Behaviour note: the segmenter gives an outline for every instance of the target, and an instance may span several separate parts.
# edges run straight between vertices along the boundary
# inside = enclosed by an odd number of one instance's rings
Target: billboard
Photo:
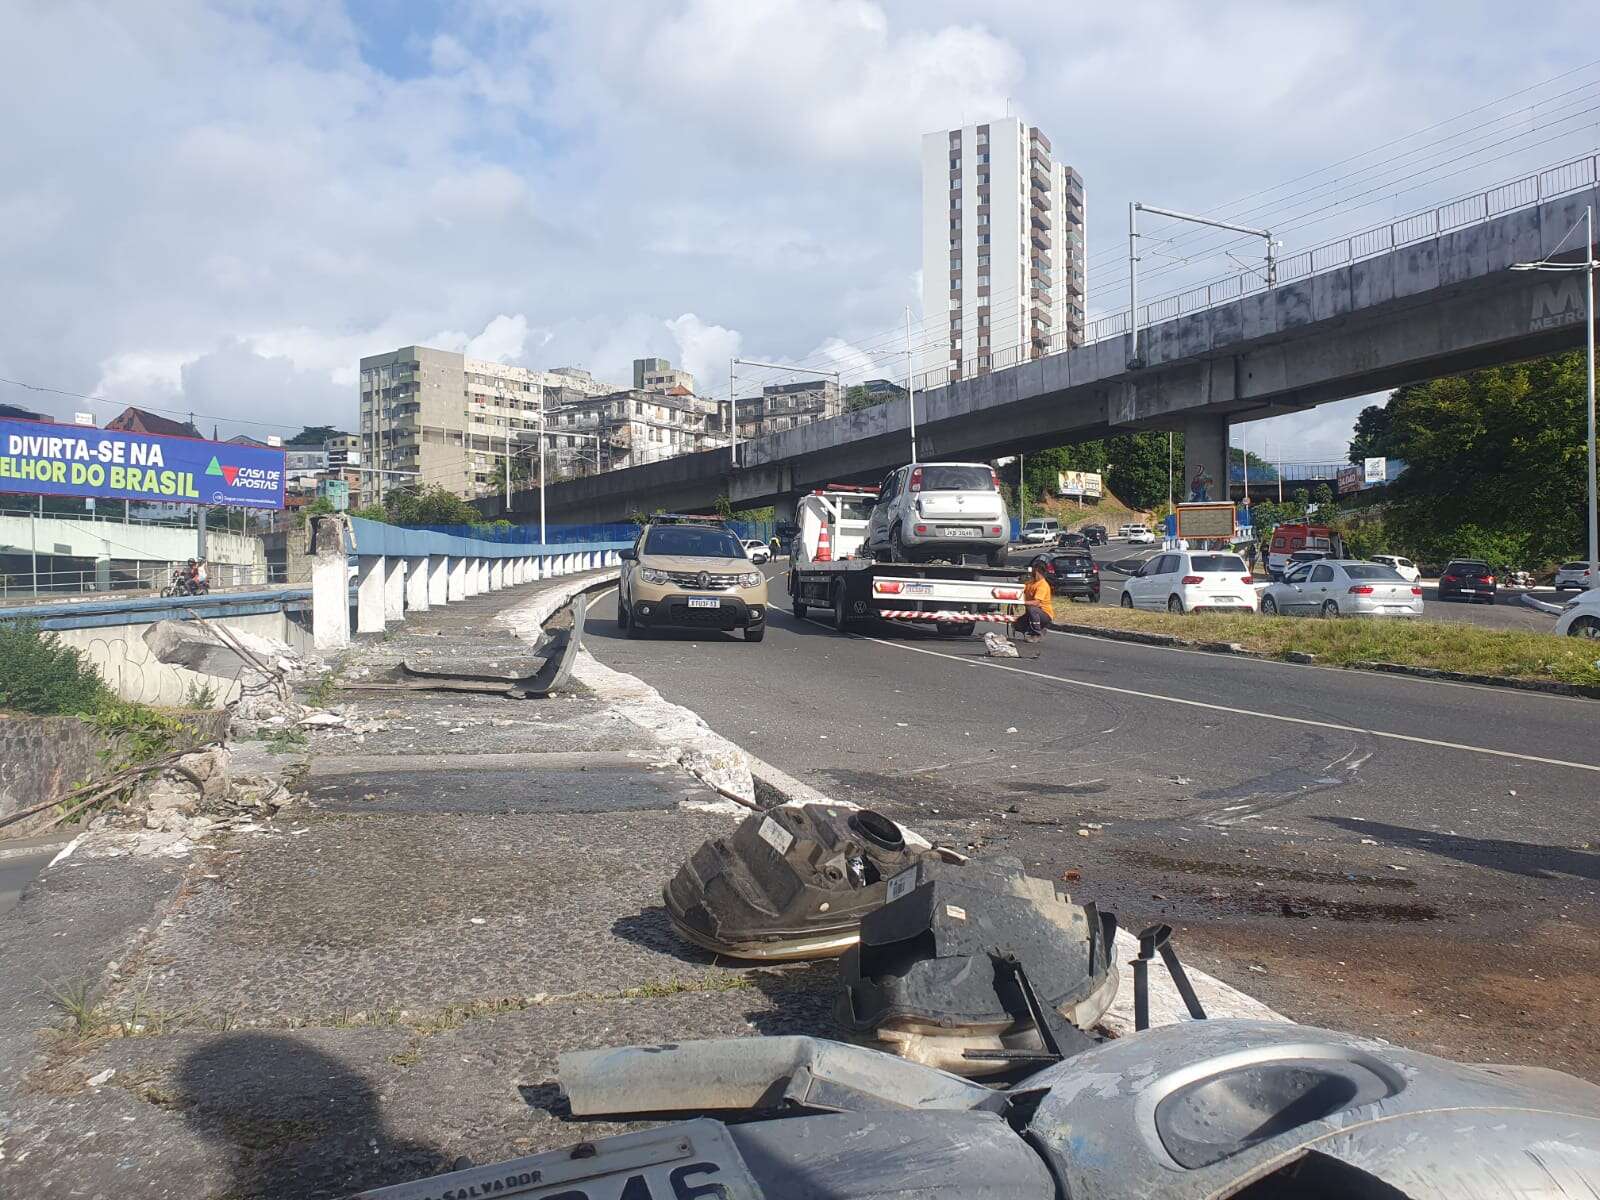
[[[1362,468],[1354,465],[1347,465],[1337,468],[1336,489],[1338,495],[1347,495],[1362,489],[1363,484],[1362,475]]]
[[[276,509],[284,507],[284,451],[240,444],[22,421],[0,420],[0,492]]]
[[[1099,473],[1076,471],[1058,472],[1058,495],[1097,499],[1102,498],[1102,477]]]
[[[1363,464],[1364,472],[1364,483],[1368,485],[1387,482],[1387,460],[1383,457],[1366,457]]]
[[[1183,503],[1176,507],[1176,533],[1178,538],[1186,540],[1214,540],[1232,542],[1236,526],[1236,516],[1234,504],[1226,502],[1218,503]]]

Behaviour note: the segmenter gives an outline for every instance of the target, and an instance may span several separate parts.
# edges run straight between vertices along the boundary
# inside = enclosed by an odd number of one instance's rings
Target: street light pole
[[[917,463],[915,394],[912,351],[910,310],[908,305],[905,310],[906,326],[907,388],[909,411],[909,421],[911,449],[911,463]]]
[[[1563,273],[1584,272],[1585,285],[1587,449],[1585,472],[1587,496],[1587,551],[1590,587],[1600,587],[1600,514],[1597,510],[1595,326],[1595,271],[1600,264],[1594,256],[1593,205],[1587,206],[1582,221],[1585,231],[1584,255],[1582,263],[1565,263],[1551,261],[1577,227],[1576,222],[1547,258],[1530,262],[1513,264],[1511,270]]]

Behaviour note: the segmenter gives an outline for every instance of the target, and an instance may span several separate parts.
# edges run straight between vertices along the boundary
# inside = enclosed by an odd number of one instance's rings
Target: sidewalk
[[[140,1197],[330,1196],[445,1169],[460,1154],[487,1161],[601,1136],[613,1127],[565,1124],[552,1114],[556,1053],[591,1046],[825,1027],[833,969],[723,970],[670,935],[659,888],[698,843],[731,827],[724,802],[670,762],[668,750],[608,702],[589,697],[527,702],[480,695],[346,692],[372,730],[313,733],[302,786],[315,806],[289,808],[261,829],[208,844],[185,860],[98,857],[92,836],[44,876],[0,926],[0,1193]],[[495,619],[566,579],[512,589],[414,617],[384,640],[354,647],[341,666],[350,681],[406,658],[507,665],[530,650]],[[76,1033],[42,982],[103,987],[100,1010]]]

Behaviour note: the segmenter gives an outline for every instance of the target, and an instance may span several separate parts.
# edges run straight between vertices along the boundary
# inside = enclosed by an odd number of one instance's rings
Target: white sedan
[[[1269,586],[1260,598],[1261,612],[1265,615],[1295,615],[1333,617],[1357,615],[1365,616],[1415,618],[1423,616],[1423,592],[1420,586],[1404,579],[1394,568],[1379,563],[1353,560],[1322,560],[1291,567],[1282,580]]]
[[[1554,632],[1559,635],[1600,639],[1600,588],[1591,588],[1565,604],[1555,626]]]
[[[1146,527],[1131,531],[1127,534],[1127,543],[1132,544],[1153,544],[1156,540],[1154,533]]]
[[[1166,552],[1153,557],[1124,583],[1120,606],[1180,613],[1202,609],[1217,610],[1256,611],[1257,600],[1253,577],[1242,557],[1232,552]]]
[[[749,539],[741,543],[752,563],[759,565],[769,562],[772,556],[770,546],[759,539]]]

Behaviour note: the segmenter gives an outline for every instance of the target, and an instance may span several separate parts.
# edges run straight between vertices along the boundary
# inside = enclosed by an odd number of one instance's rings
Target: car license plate
[[[974,538],[979,536],[981,531],[971,527],[940,527],[939,532],[941,537],[966,538]]]
[[[932,594],[934,589],[932,583],[922,582],[909,582],[904,585],[903,590],[905,594],[916,595]]]
[[[1065,572],[1063,577],[1069,579],[1081,579],[1085,577],[1085,573],[1080,571],[1073,571],[1069,572]]]
[[[640,1133],[602,1139],[590,1145],[588,1154],[578,1157],[569,1149],[478,1167],[362,1193],[351,1200],[430,1200],[442,1196],[503,1196],[537,1200],[674,1200],[684,1197],[716,1197],[720,1200],[762,1200],[762,1193],[725,1129],[718,1121],[698,1119]]]
[[[689,608],[715,609],[719,608],[721,603],[720,599],[709,597],[689,597],[687,603]]]

